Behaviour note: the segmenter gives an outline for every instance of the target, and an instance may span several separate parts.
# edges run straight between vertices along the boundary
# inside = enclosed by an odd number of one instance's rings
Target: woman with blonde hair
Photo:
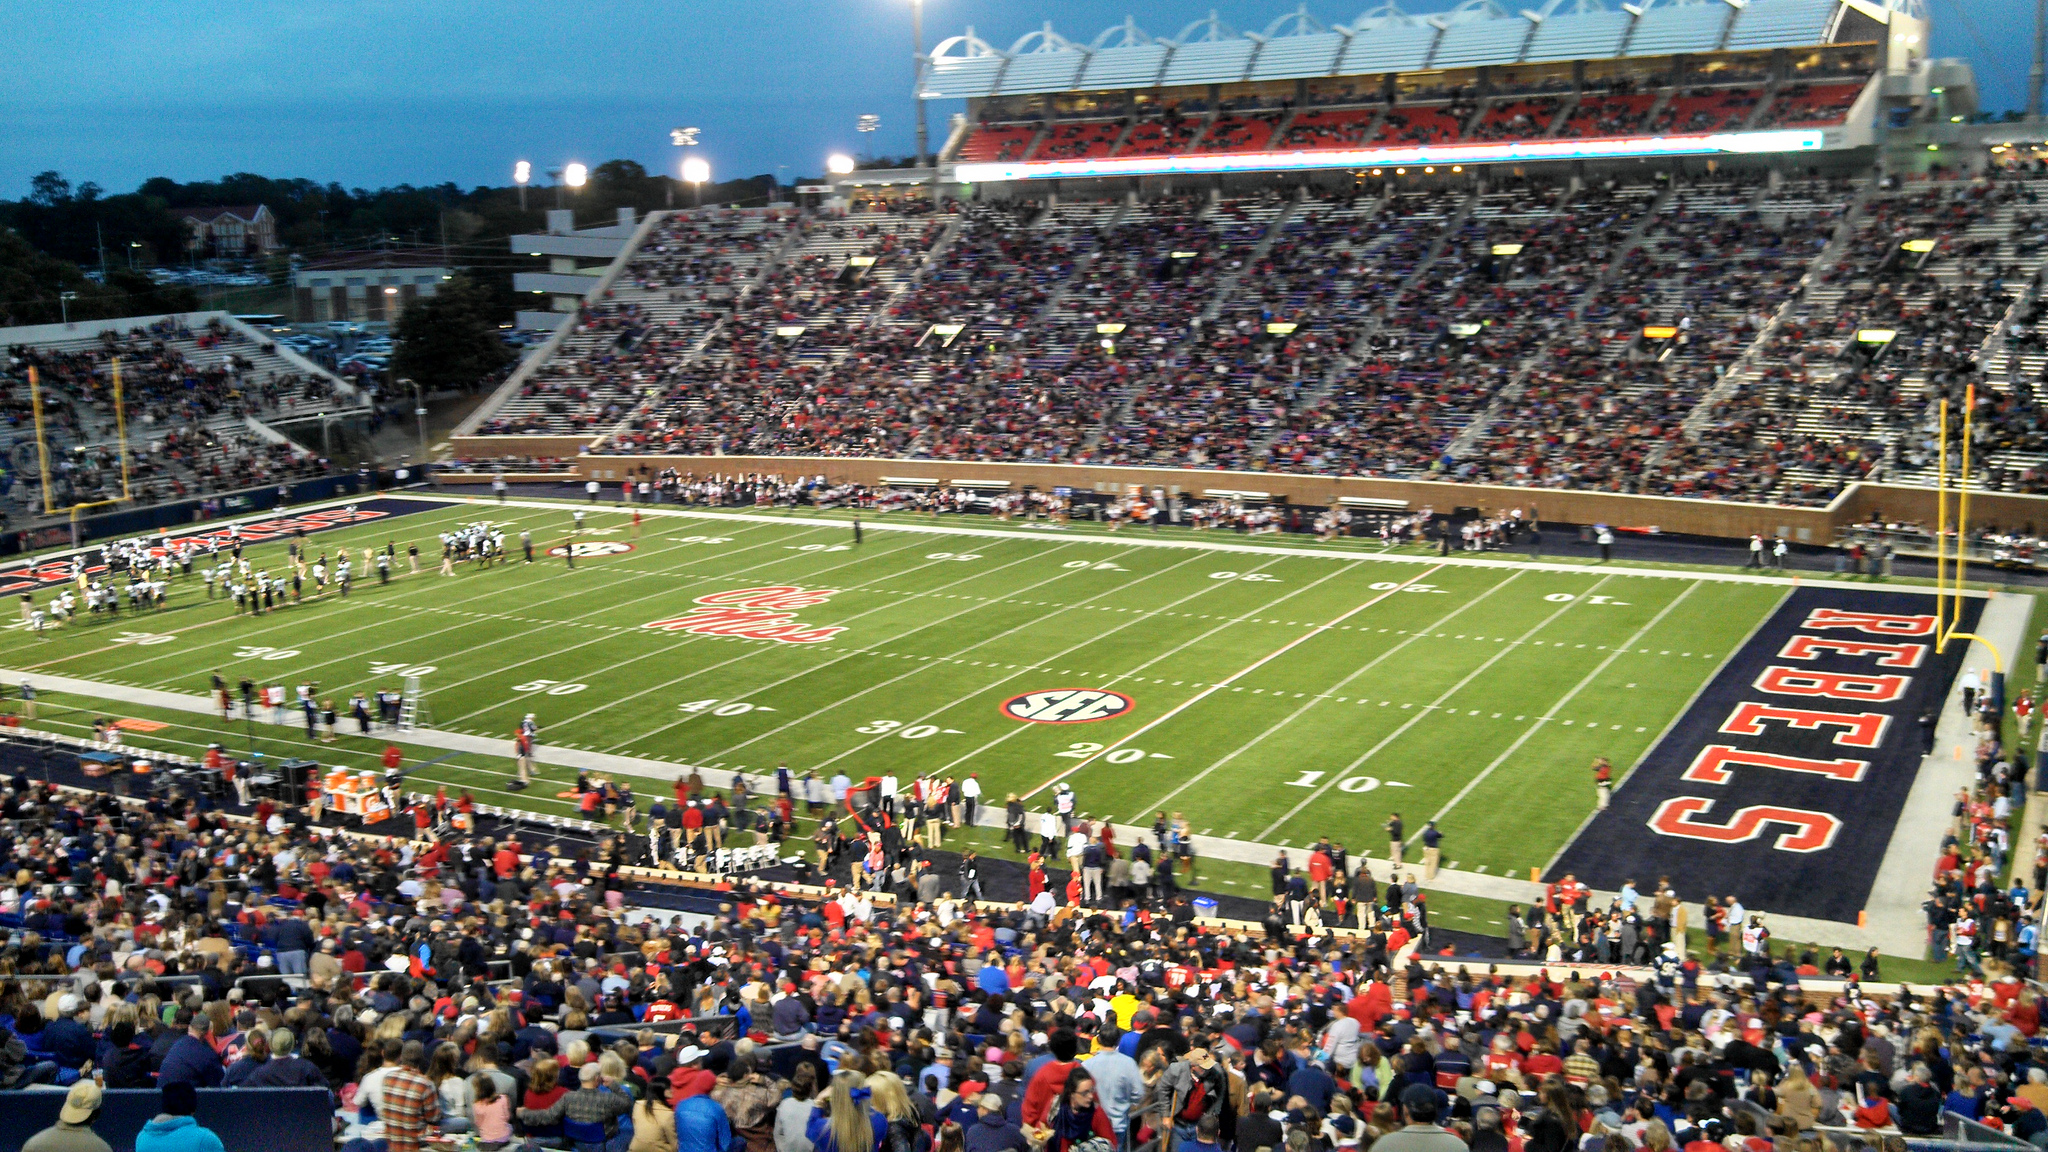
[[[920,1152],[918,1146],[923,1137],[918,1116],[903,1081],[891,1071],[878,1071],[868,1076],[871,1107],[887,1120],[887,1132],[883,1146],[886,1152]]]
[[[879,1152],[888,1134],[889,1122],[883,1115],[868,1106],[868,1090],[860,1087],[861,1077],[857,1073],[842,1071],[833,1077],[829,1090],[821,1096],[807,1127],[806,1134],[816,1152]]]
[[[1821,1097],[1806,1075],[1803,1065],[1794,1059],[1781,1083],[1776,1086],[1777,1114],[1790,1120],[1799,1132],[1811,1130],[1817,1121]]]

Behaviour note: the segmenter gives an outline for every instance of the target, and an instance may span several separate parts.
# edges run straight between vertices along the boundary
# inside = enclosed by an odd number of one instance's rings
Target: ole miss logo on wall
[[[1922,760],[1922,713],[1939,716],[1966,644],[1935,654],[1933,599],[1923,595],[1809,587],[1795,592],[1736,654],[1616,792],[1613,803],[1581,832],[1550,872],[1553,879],[1569,873],[1598,889],[1619,889],[1630,878],[1646,883],[1668,873],[1685,899],[1732,895],[1760,910],[1854,923],[1863,908]],[[1970,632],[1982,611],[1981,599],[1962,600],[1960,630]]]

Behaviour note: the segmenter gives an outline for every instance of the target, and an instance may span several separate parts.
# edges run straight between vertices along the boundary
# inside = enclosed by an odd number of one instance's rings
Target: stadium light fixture
[[[572,188],[582,188],[588,181],[588,169],[583,163],[570,163],[563,169],[563,178],[566,185]]]
[[[681,166],[681,176],[684,181],[693,184],[701,184],[710,180],[710,169],[708,161],[700,157],[691,156],[684,159]]]
[[[517,160],[514,166],[513,178],[518,188],[519,203],[522,212],[526,210],[526,200],[527,186],[531,180],[532,166],[528,160]]]
[[[828,172],[834,175],[844,175],[851,174],[855,169],[855,162],[852,156],[842,153],[836,153],[828,157],[826,164]]]

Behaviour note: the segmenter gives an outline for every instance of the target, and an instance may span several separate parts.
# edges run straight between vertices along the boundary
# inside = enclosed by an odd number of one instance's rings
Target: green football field
[[[1043,528],[896,514],[871,521],[857,548],[843,519],[650,513],[637,530],[618,508],[593,508],[574,571],[559,557],[438,576],[439,532],[485,516],[545,548],[563,543],[567,507],[449,502],[445,507],[309,536],[309,554],[384,545],[420,544],[424,571],[249,618],[208,597],[199,576],[175,579],[168,609],[82,620],[36,637],[15,626],[0,634],[0,667],[198,695],[213,674],[316,690],[337,701],[421,677],[434,729],[508,739],[525,712],[537,713],[543,744],[722,770],[814,769],[822,776],[978,772],[989,801],[1069,782],[1089,815],[1145,824],[1156,809],[1185,813],[1197,833],[1289,846],[1326,834],[1382,854],[1381,823],[1398,810],[1412,835],[1432,816],[1444,828],[1446,866],[1520,877],[1550,861],[1592,809],[1589,761],[1602,753],[1626,770],[1788,589],[1686,573],[1624,575],[1573,566],[1464,566],[1317,546],[1301,538]],[[214,732],[243,730],[203,716],[78,699],[67,703],[175,725],[132,740],[194,754]],[[507,761],[460,753],[419,772],[502,804]],[[349,739],[308,754],[368,768],[384,741]],[[274,574],[286,568],[283,542],[251,546],[247,555]],[[273,755],[302,738],[257,726]],[[546,811],[555,789],[536,787],[517,802]]]

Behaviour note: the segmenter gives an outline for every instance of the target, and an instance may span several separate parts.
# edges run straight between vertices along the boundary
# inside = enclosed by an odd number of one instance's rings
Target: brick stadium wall
[[[1168,488],[1195,496],[1207,489],[1262,491],[1298,504],[1331,504],[1340,496],[1405,500],[1412,507],[1538,510],[1544,521],[1576,524],[1607,523],[1625,527],[1656,527],[1665,532],[1727,538],[1783,533],[1797,541],[1822,545],[1832,540],[1836,529],[1881,514],[1886,519],[1934,522],[1933,492],[1921,489],[1858,484],[1826,509],[1571,490],[1553,490],[1424,481],[1332,477],[1269,472],[1242,472],[1096,466],[827,457],[703,456],[577,456],[577,447],[590,441],[580,437],[493,437],[456,439],[456,455],[481,458],[512,454],[574,458],[578,477],[615,483],[628,477],[652,476],[668,466],[689,474],[734,473],[824,474],[830,481],[878,484],[883,476],[959,480],[1007,480],[1015,486],[1113,491],[1127,485]],[[2048,527],[2048,497],[1991,494],[1971,497],[1972,523]]]
[[[504,457],[539,457],[574,459],[598,438],[594,435],[545,435],[470,437],[451,438],[452,456],[486,460]]]

